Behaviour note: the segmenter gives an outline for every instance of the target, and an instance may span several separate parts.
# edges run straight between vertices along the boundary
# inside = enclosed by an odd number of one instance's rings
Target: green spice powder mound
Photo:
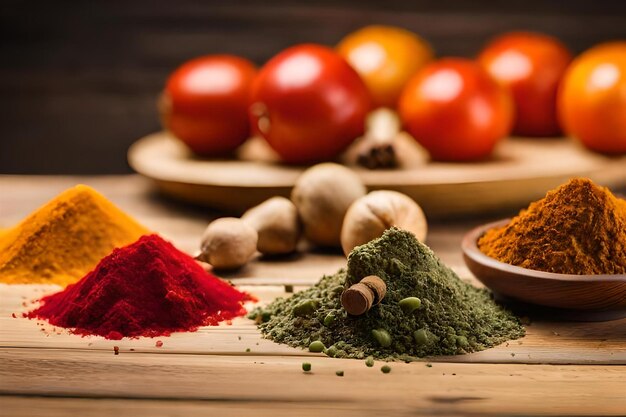
[[[430,248],[418,241],[411,233],[391,228],[380,238],[354,249],[349,256],[347,270],[341,270],[333,275],[325,276],[314,286],[285,299],[277,299],[267,306],[255,309],[249,316],[261,322],[260,328],[264,336],[274,341],[307,349],[312,341],[321,341],[327,348],[326,353],[335,357],[363,358],[370,356],[380,359],[410,360],[417,357],[466,353],[482,350],[524,335],[524,329],[516,317],[495,303],[486,289],[480,289],[462,281],[453,271],[439,260]],[[378,275],[387,284],[387,294],[380,304],[358,317],[349,316],[342,307],[340,297],[343,289],[369,275]],[[421,301],[421,306],[407,315],[397,302],[408,297],[418,297]],[[372,334],[372,330],[387,330],[392,342],[388,347],[382,347]],[[307,301],[315,308],[304,310],[295,307]],[[329,315],[335,319],[328,320]]]

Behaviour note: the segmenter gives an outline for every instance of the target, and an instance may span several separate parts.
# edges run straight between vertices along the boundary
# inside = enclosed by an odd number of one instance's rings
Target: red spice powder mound
[[[166,336],[173,332],[184,331],[195,331],[199,326],[212,325],[247,314],[242,302],[255,300],[251,295],[239,291],[229,284],[204,270],[189,256],[179,251],[170,243],[155,235],[145,235],[134,243],[117,249],[101,260],[94,270],[77,282],[59,292],[43,298],[40,307],[26,314],[26,317],[47,319],[53,325],[72,329],[73,333],[81,335],[97,335],[117,341],[123,337],[156,336]]]

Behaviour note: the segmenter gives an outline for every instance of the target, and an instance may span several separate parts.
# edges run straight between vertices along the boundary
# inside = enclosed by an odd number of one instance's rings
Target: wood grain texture
[[[114,355],[110,352],[82,352],[55,350],[30,350],[0,349],[0,393],[9,395],[9,404],[19,404],[18,400],[26,396],[36,396],[35,401],[54,403],[55,398],[71,398],[70,404],[79,405],[81,399],[105,400],[105,404],[124,403],[150,405],[163,403],[170,412],[180,414],[193,405],[209,410],[214,407],[246,410],[250,413],[264,415],[289,407],[294,416],[313,411],[317,413],[358,412],[362,415],[420,415],[424,414],[527,415],[535,414],[550,415],[620,415],[626,405],[626,399],[623,395],[624,368],[596,366],[488,365],[434,363],[430,368],[421,363],[394,365],[390,374],[381,374],[378,361],[373,368],[367,368],[362,361],[342,360],[310,360],[313,372],[306,374],[301,371],[302,358],[286,357],[269,358],[265,356],[239,357],[228,356],[202,357],[194,355],[152,355],[140,353]],[[342,379],[334,374],[336,370],[343,370],[345,375]],[[183,405],[182,409],[173,408],[174,401]]]
[[[110,341],[99,338],[81,338],[12,315],[33,306],[28,301],[56,288],[48,287],[0,285],[0,408],[6,416],[58,416],[72,414],[85,416],[136,415],[216,415],[303,416],[339,413],[350,416],[406,416],[427,414],[485,416],[520,415],[623,415],[626,405],[623,389],[626,384],[626,320],[597,323],[570,323],[533,320],[525,338],[476,354],[436,359],[409,364],[393,363],[390,375],[380,373],[381,362],[368,369],[362,361],[333,359],[261,340],[257,328],[247,319],[236,319],[232,325],[202,328],[196,333],[180,333],[168,338]],[[152,196],[145,181],[137,176],[104,178],[1,177],[0,226],[9,226],[65,188],[80,182],[90,184],[152,229],[167,231],[167,237],[186,251],[194,251],[200,234],[214,213],[184,208]],[[293,282],[295,291],[314,283],[322,273],[332,273],[346,261],[338,254],[315,253],[271,262],[259,260],[227,277],[259,296],[263,302],[285,294],[285,285]],[[444,261],[450,264],[462,278],[476,282],[463,265],[459,245],[465,231],[483,221],[479,220],[433,224],[428,242]],[[303,360],[314,364],[310,376],[300,371]],[[336,370],[344,370],[344,378],[336,377]],[[113,346],[119,346],[120,355],[113,354]],[[164,341],[162,347],[156,348],[156,340]]]

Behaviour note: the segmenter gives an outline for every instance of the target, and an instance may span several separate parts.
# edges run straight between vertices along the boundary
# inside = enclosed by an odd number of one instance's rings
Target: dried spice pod
[[[398,165],[397,157],[394,146],[394,142],[400,131],[400,121],[397,113],[387,108],[381,108],[372,112],[368,117],[366,127],[366,133],[362,140],[357,144],[356,158],[356,162],[360,165],[370,169],[392,168]]]

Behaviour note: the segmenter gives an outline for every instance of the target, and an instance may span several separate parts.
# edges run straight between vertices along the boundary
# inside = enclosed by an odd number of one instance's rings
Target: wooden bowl
[[[577,275],[552,273],[528,269],[501,262],[482,253],[478,248],[477,241],[487,230],[507,224],[510,218],[475,228],[464,237],[462,244],[464,260],[470,271],[486,286],[498,296],[518,302],[527,303],[537,306],[559,309],[563,312],[573,313],[570,318],[583,320],[614,319],[626,317],[626,274],[602,275]]]

